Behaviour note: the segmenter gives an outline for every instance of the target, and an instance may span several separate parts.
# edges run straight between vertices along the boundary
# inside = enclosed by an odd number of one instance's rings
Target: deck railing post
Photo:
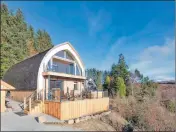
[[[24,111],[26,107],[26,97],[24,97]]]
[[[91,98],[92,95],[91,90],[90,92],[90,100],[92,97]]]
[[[61,88],[59,91],[59,100],[61,103]]]
[[[44,89],[42,89],[42,100],[44,103],[44,95],[45,97],[44,93]]]
[[[31,112],[31,98],[29,98],[29,112]]]
[[[37,101],[38,99],[38,90],[36,91],[37,93]]]
[[[97,91],[97,99],[98,97],[98,89]]]
[[[73,89],[73,102],[75,99],[75,94]]]

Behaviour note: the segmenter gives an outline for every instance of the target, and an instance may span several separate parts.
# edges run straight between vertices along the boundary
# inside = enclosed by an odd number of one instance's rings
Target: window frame
[[[78,90],[78,82],[74,82],[74,90]],[[75,87],[76,85],[76,89]]]

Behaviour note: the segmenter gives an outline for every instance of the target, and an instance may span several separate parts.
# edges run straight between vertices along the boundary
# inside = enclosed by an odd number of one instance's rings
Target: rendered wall
[[[69,92],[72,90],[74,90],[74,82],[77,82],[78,84],[78,90],[73,91],[76,93],[74,94],[80,94],[81,92],[82,90],[83,92],[84,86],[81,81],[68,80],[64,80],[64,87],[63,85],[64,89],[64,95],[67,91],[67,86],[69,88]]]

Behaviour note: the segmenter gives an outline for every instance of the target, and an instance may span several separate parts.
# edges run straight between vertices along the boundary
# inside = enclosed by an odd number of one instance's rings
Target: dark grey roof
[[[36,89],[37,87],[37,79],[39,67],[42,60],[45,55],[50,49],[47,50],[31,57],[23,61],[12,66],[4,75],[2,80],[3,80],[13,86],[17,89],[29,90]]]

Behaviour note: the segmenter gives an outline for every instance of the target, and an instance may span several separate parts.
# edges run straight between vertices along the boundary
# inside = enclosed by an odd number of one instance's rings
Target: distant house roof
[[[15,87],[15,88],[20,90],[21,89],[32,90],[37,88],[37,82],[36,82],[38,74],[39,67],[42,60],[45,55],[50,49],[47,49],[46,51],[39,53],[31,57],[12,66],[4,75],[2,80],[3,80],[9,84]]]

